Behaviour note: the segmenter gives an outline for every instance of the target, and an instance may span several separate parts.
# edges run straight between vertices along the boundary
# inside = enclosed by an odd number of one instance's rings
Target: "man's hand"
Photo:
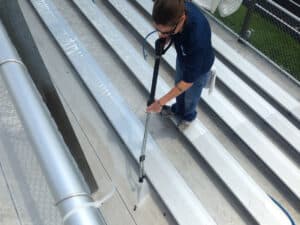
[[[147,107],[146,112],[150,112],[157,113],[161,112],[162,106],[159,101],[157,101],[153,102],[150,106]]]
[[[171,40],[170,36],[166,35],[159,34],[159,38],[164,38],[165,40],[164,47],[168,45],[169,44]]]

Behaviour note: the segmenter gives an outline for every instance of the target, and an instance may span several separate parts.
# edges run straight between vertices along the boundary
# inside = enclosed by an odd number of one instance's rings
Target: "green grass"
[[[299,42],[294,39],[287,33],[279,29],[280,28],[255,12],[252,16],[249,27],[250,29],[254,30],[249,40],[250,43],[267,56],[273,61],[291,74],[297,79],[300,80],[300,46]],[[240,33],[244,18],[246,14],[246,7],[242,6],[237,12],[230,16],[225,18],[221,18],[216,12],[215,16],[222,21],[234,31],[237,33]]]

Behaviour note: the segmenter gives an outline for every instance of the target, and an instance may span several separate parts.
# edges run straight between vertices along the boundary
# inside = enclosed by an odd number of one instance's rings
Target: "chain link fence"
[[[240,41],[251,45],[265,56],[291,75],[300,82],[300,0],[244,0],[242,5],[237,12],[227,17],[223,18],[216,12],[214,16],[232,31],[239,36]]]

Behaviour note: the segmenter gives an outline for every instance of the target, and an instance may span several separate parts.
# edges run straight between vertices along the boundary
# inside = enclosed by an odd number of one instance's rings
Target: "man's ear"
[[[180,21],[184,21],[186,18],[186,14],[185,13],[180,17]]]

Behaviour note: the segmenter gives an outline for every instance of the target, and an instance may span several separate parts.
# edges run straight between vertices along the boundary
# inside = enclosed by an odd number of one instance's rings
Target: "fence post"
[[[243,42],[245,41],[243,40],[248,40],[250,36],[248,34],[247,36],[248,29],[249,31],[249,26],[252,16],[257,0],[247,0],[244,2],[249,2],[245,5],[247,5],[247,12],[245,17],[243,23],[240,34],[240,39],[239,37],[238,41]]]

